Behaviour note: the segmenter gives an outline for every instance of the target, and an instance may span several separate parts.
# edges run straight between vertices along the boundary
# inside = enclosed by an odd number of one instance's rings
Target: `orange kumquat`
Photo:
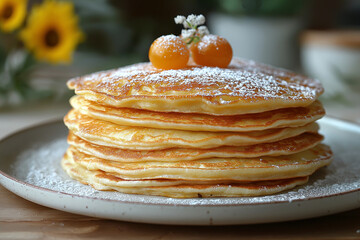
[[[149,50],[149,58],[154,67],[161,69],[178,69],[186,67],[189,59],[190,54],[188,48],[184,42],[181,38],[174,35],[167,35],[158,38],[153,42]]]

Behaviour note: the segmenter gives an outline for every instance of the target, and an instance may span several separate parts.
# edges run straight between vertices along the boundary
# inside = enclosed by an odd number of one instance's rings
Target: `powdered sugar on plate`
[[[74,180],[70,179],[60,166],[60,161],[67,147],[66,138],[54,135],[51,140],[46,143],[33,141],[34,143],[21,151],[9,167],[8,174],[23,182],[46,189],[62,193],[97,199],[105,199],[115,201],[148,204],[183,205],[207,205],[216,206],[258,204],[262,204],[278,202],[289,202],[326,197],[339,194],[345,194],[352,191],[360,191],[360,150],[357,145],[360,139],[360,127],[329,118],[326,118],[320,121],[321,130],[326,139],[326,144],[330,145],[334,152],[334,160],[331,165],[316,172],[310,179],[309,183],[287,192],[269,196],[257,197],[229,198],[207,198],[185,199],[176,199],[161,197],[125,194],[114,192],[104,192],[95,190]]]

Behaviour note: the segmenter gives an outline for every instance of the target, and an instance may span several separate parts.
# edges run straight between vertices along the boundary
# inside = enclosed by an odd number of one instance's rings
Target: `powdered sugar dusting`
[[[182,205],[221,205],[254,204],[280,202],[289,202],[322,197],[345,193],[351,191],[360,191],[360,151],[357,146],[360,135],[360,131],[359,127],[347,127],[350,125],[343,125],[340,121],[325,119],[320,121],[322,132],[325,136],[327,144],[331,146],[334,152],[334,162],[329,166],[320,170],[311,177],[309,183],[287,192],[269,196],[259,197],[228,198],[176,199],[161,197],[123,194],[116,192],[104,192],[95,190],[74,180],[70,179],[60,166],[60,161],[67,147],[66,138],[54,136],[52,141],[45,144],[35,144],[19,153],[15,162],[11,165],[10,174],[22,181],[41,187],[55,191],[92,198],[106,199],[115,201],[151,204]]]
[[[11,167],[14,177],[34,185],[60,192],[73,193],[77,191],[77,189],[81,189],[79,195],[90,196],[96,192],[93,188],[84,188],[84,185],[76,181],[70,180],[60,166],[60,160],[67,147],[66,139],[56,139],[53,141],[44,145],[40,145],[36,144],[32,146],[32,148],[20,153],[18,159]]]
[[[200,52],[205,50],[209,45],[214,45],[218,51],[218,44],[221,42],[225,41],[225,39],[218,37],[220,36],[212,35],[205,35],[202,39],[198,44],[198,48]]]
[[[121,98],[126,98],[136,96],[145,96],[158,97],[171,96],[202,97],[208,99],[212,102],[222,104],[228,104],[233,102],[266,100],[269,99],[284,99],[292,101],[312,100],[313,101],[324,91],[319,81],[281,69],[243,59],[234,58],[228,68],[224,68],[200,66],[193,66],[183,69],[162,71],[153,67],[150,63],[145,63],[137,64],[105,72],[97,73],[75,79],[69,80],[69,86],[79,91],[86,90],[109,94]]]
[[[167,35],[157,38],[152,46],[152,47],[156,46],[157,50],[158,53],[162,54],[167,53],[167,54],[172,53],[180,53],[180,55],[184,55],[187,50],[186,48],[187,48],[180,38],[172,34],[171,35]],[[164,58],[166,58],[166,55],[164,55]]]

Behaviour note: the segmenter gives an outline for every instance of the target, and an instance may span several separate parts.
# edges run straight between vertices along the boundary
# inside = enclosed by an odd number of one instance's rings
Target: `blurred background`
[[[223,36],[231,43],[235,56],[252,59],[305,74],[318,79],[324,84],[326,93],[322,97],[329,114],[360,122],[360,0],[182,0],[178,1],[156,0],[149,1],[133,0],[77,0],[69,1],[73,7],[73,17],[77,19],[77,24],[83,36],[71,51],[72,59],[65,63],[39,58],[40,50],[32,49],[31,42],[22,32],[31,22],[31,15],[34,7],[45,3],[39,0],[1,0],[15,3],[14,8],[21,2],[25,2],[26,6],[24,21],[14,30],[2,30],[0,36],[0,124],[7,121],[6,116],[15,112],[26,112],[30,115],[34,113],[29,109],[50,107],[51,111],[45,110],[49,115],[62,115],[68,108],[68,99],[73,93],[66,88],[66,81],[75,76],[148,60],[147,53],[152,41],[161,35],[180,34],[182,26],[174,24],[173,18],[177,15],[202,14],[206,16],[206,23],[211,33]],[[16,10],[0,4],[0,20],[6,22]],[[58,39],[50,34],[46,44],[55,44]],[[44,17],[36,26],[51,20]]]

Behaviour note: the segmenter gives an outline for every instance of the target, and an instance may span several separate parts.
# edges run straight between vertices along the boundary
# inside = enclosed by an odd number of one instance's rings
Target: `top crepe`
[[[113,70],[105,71],[71,79],[68,83],[68,87],[75,90],[76,95],[81,95],[87,99],[108,106],[134,108],[155,111],[169,112],[200,113],[216,115],[230,115],[250,113],[256,113],[283,108],[308,106],[316,100],[323,92],[321,84],[316,80],[285,70],[247,60],[235,58],[227,68],[206,67],[193,65],[184,69],[174,70],[162,70],[154,68],[150,63],[141,63]]]

